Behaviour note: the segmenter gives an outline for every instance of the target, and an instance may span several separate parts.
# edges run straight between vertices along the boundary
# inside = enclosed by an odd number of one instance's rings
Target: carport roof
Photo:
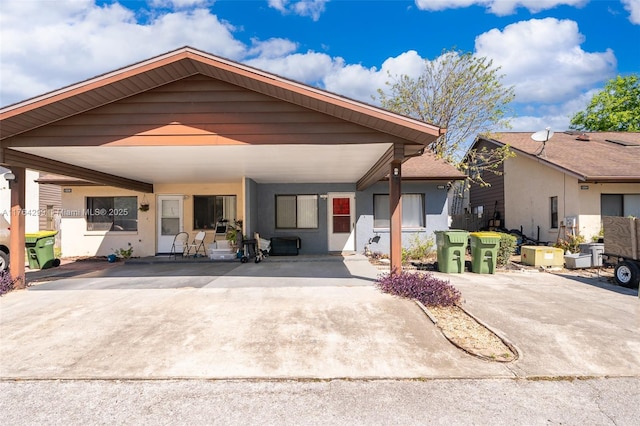
[[[404,161],[431,143],[446,131],[437,126],[331,93],[188,47],[179,49],[4,108],[0,109],[0,163],[71,176],[78,179],[153,193],[153,184],[167,182],[233,181],[245,176],[260,182],[356,182],[361,189],[387,176],[390,162]],[[117,126],[107,129],[109,138],[104,138],[104,127],[80,138],[67,132],[70,127],[61,125],[91,112],[122,103],[148,92],[162,90],[174,83],[192,81],[203,78],[293,106],[297,114],[316,114],[309,122],[292,120],[293,114],[284,115],[282,120],[249,123],[238,133],[218,133],[208,128],[197,128],[189,123],[168,122],[165,126],[129,134],[111,133]],[[458,172],[431,156],[423,156],[420,168],[424,178],[457,178]],[[178,126],[191,133],[176,136],[170,132]],[[53,135],[47,129],[54,126]],[[266,127],[271,133],[262,134]]]
[[[428,144],[436,137],[444,134],[444,130],[436,126],[300,83],[188,47],[184,47],[177,50],[101,75],[82,82],[17,103],[0,109],[1,128],[0,139],[11,137],[45,125],[190,76],[201,74],[288,102],[421,144]]]

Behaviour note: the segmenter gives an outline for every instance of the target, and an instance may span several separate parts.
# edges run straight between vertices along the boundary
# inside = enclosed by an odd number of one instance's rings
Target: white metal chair
[[[191,253],[192,248],[194,251],[193,256],[196,258],[201,248],[204,256],[206,256],[206,249],[204,244],[204,240],[206,237],[206,232],[200,230],[196,235],[192,243],[188,244],[187,249],[187,255],[188,257]]]
[[[170,255],[176,258],[177,254],[180,254],[183,258],[185,253],[188,249],[188,244],[189,234],[186,232],[179,232],[174,238],[171,250]]]

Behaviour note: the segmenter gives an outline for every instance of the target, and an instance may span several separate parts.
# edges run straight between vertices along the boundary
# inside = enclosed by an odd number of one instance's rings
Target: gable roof
[[[201,180],[227,182],[246,177],[262,182],[356,182],[358,188],[365,188],[385,177],[392,162],[404,161],[445,133],[445,129],[234,62],[188,47],[184,48],[0,109],[0,163],[74,177],[82,180],[152,193],[154,183],[187,183]],[[434,160],[434,168],[446,167]]]
[[[522,155],[546,165],[560,170],[586,182],[640,182],[640,133],[634,132],[586,132],[569,131],[555,133],[546,143],[538,142],[531,139],[532,132],[505,132],[496,134],[491,138],[479,137],[473,147],[484,141],[500,146],[509,145],[518,155]]]
[[[0,140],[20,134],[39,127],[149,90],[197,74],[201,74],[344,120],[421,144],[428,144],[436,137],[444,134],[445,130],[433,125],[281,77],[186,46],[176,50],[25,101],[0,108],[0,119],[2,123],[0,130]]]

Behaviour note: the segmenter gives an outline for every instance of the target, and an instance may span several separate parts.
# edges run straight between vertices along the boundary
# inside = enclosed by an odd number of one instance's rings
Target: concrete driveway
[[[219,263],[142,265],[123,265],[71,278],[59,278],[0,298],[0,378],[120,378],[124,379],[187,378],[225,379],[230,378],[466,378],[550,376],[640,376],[640,303],[636,292],[605,285],[597,286],[548,274],[505,273],[493,276],[472,274],[442,275],[461,290],[466,301],[464,307],[513,343],[522,352],[519,361],[507,364],[484,361],[467,354],[452,346],[414,303],[379,293],[372,284],[379,272],[361,257],[325,257],[288,262],[273,257],[259,264]]]

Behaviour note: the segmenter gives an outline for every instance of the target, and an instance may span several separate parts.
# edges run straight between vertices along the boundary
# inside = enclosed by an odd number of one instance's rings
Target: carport
[[[68,176],[97,184],[154,194],[154,185],[171,182],[176,184],[203,181],[221,182],[246,179],[283,183],[328,182],[355,182],[358,191],[389,177],[391,264],[394,270],[401,270],[401,222],[402,164],[411,157],[422,154],[425,148],[445,132],[442,128],[390,112],[184,46],[175,51],[0,109],[0,163],[16,175],[11,185],[11,253],[20,253],[24,248],[25,168]],[[11,262],[11,273],[23,283],[25,270],[23,262]],[[216,101],[202,103],[202,97],[213,93]]]

